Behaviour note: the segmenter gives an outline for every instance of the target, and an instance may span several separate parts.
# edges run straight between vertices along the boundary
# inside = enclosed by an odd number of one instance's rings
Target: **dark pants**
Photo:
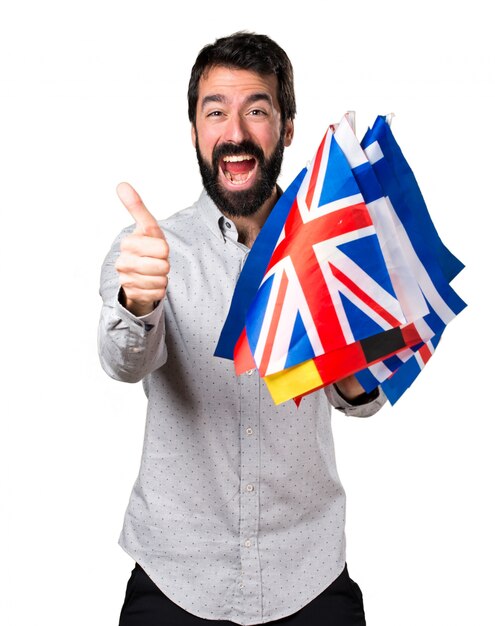
[[[230,626],[234,622],[204,619],[194,616],[175,604],[162,593],[139,565],[136,565],[128,582],[125,599],[120,618],[119,626],[197,626],[209,624],[213,626]],[[325,590],[306,606],[294,614],[269,623],[293,626],[365,626],[365,620],[362,595],[358,585],[350,579],[346,566],[340,576]]]

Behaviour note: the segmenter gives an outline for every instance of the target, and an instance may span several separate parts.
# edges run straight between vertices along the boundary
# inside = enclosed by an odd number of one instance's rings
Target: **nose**
[[[230,116],[224,129],[224,142],[240,143],[245,140],[249,138],[249,130],[245,121],[242,115],[237,114]]]

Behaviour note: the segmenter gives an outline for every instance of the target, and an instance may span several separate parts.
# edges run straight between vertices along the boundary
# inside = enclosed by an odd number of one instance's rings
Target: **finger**
[[[136,293],[141,292],[144,294],[151,290],[161,290],[165,292],[168,282],[168,275],[152,276],[144,276],[137,274],[131,274],[123,273],[119,275],[120,283],[128,295],[128,292],[133,290],[134,294],[134,299],[136,299]]]
[[[116,268],[119,273],[127,273],[138,274],[144,276],[164,276],[168,274],[170,270],[170,263],[165,259],[157,259],[146,257],[140,257],[123,253],[117,258],[115,265]]]
[[[119,198],[131,215],[135,221],[139,230],[145,235],[165,239],[162,231],[153,215],[148,211],[139,195],[130,184],[123,182],[118,185],[116,190]]]
[[[159,259],[167,259],[169,254],[169,248],[165,239],[159,239],[155,237],[144,236],[137,234],[132,234],[122,239],[120,248],[122,252],[127,252],[134,255]]]

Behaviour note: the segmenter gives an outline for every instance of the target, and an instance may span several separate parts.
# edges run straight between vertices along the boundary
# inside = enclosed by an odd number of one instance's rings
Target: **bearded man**
[[[353,376],[306,396],[298,409],[293,401],[276,407],[258,375],[252,370],[237,378],[231,362],[213,356],[239,273],[258,233],[281,193],[277,183],[285,148],[292,142],[296,109],[292,66],[285,52],[267,36],[243,32],[216,40],[201,50],[191,72],[188,94],[189,118],[204,189],[196,204],[157,222],[130,185],[121,182],[116,192],[136,222],[120,234],[103,264],[101,286],[103,305],[98,336],[101,365],[112,378],[127,382],[142,381],[149,402],[141,467],[125,515],[120,544],[135,562],[120,615],[120,626],[283,623],[289,625],[365,625],[361,590],[348,574],[345,558],[345,495],[336,470],[331,427],[331,405],[350,415],[367,416],[377,411],[385,401],[379,391],[367,395]]]

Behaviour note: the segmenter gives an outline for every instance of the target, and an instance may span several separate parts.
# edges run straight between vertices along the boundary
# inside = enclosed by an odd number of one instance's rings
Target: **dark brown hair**
[[[217,66],[254,71],[261,75],[275,75],[277,79],[278,91],[277,95],[281,110],[282,124],[295,118],[296,110],[292,64],[284,50],[267,36],[244,31],[240,31],[229,36],[217,39],[214,43],[204,46],[199,53],[191,72],[188,90],[188,113],[190,122],[195,124],[199,85],[200,78],[211,68]]]

